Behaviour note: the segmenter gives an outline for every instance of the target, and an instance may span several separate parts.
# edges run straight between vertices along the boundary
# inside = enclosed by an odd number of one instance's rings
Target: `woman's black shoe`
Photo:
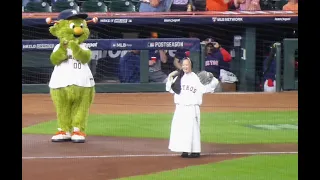
[[[190,158],[199,158],[200,157],[200,153],[192,153],[187,157]]]
[[[181,155],[182,158],[187,158],[188,157],[188,153],[187,152],[183,152]]]

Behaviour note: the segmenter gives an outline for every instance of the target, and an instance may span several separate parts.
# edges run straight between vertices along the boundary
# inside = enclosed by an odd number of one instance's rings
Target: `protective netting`
[[[208,15],[201,19],[197,18],[193,19],[189,16],[182,15],[172,16],[159,20],[158,15],[152,14],[139,19],[139,15],[127,15],[123,18],[120,13],[116,15],[118,17],[109,17],[115,15],[110,14],[101,18],[100,24],[90,24],[89,26],[91,33],[89,39],[110,39],[151,38],[151,32],[157,32],[159,38],[187,38],[191,35],[203,41],[208,38],[212,38],[231,54],[233,59],[240,58],[241,54],[237,54],[237,47],[234,46],[234,38],[238,35],[243,36],[247,28],[254,28],[253,38],[248,38],[247,41],[255,41],[255,48],[248,51],[254,51],[255,65],[246,68],[254,73],[254,77],[248,79],[255,90],[261,89],[261,79],[263,71],[264,62],[266,58],[270,53],[270,46],[276,42],[282,42],[286,38],[298,38],[298,26],[296,22],[289,23],[293,20],[289,17],[279,17],[277,20],[277,12],[273,11],[274,17],[261,19],[252,19],[248,16],[241,17],[233,16],[228,17],[237,12],[232,12],[224,13],[227,18],[220,19],[231,23],[216,23],[220,18],[210,17],[208,22]],[[27,52],[22,52],[22,84],[44,84],[48,83],[53,67],[50,62],[49,58],[51,51],[43,50]],[[97,82],[117,82],[117,74],[119,71],[119,59],[126,54],[127,50],[111,50],[106,49],[93,52],[91,67]],[[28,19],[28,23],[22,23],[22,39],[32,40],[51,39],[57,39],[49,33],[49,25],[45,24],[45,17],[56,16],[49,13],[45,16],[41,16]],[[166,75],[175,69],[173,63],[176,50],[172,50],[168,48],[166,49],[168,60],[166,63],[161,63],[162,70]],[[263,8],[267,10],[281,10],[276,8],[274,3],[271,7],[264,7],[265,1],[261,1]],[[79,5],[78,11],[81,10],[81,5],[84,1],[73,1]],[[46,1],[50,5],[52,13],[53,6],[51,1]],[[295,67],[295,77],[297,80],[297,67]],[[295,62],[294,65],[297,66],[297,57],[294,57]],[[136,6],[139,6],[138,1],[134,1]],[[243,44],[239,50],[242,53]],[[259,21],[267,21],[264,23],[259,23]],[[247,15],[253,13],[247,11]],[[261,15],[266,13],[257,12]],[[282,47],[282,57],[284,55]],[[196,24],[194,21],[200,21]],[[104,2],[108,5],[108,1]],[[186,17],[190,19],[182,19]],[[240,74],[234,73],[238,76]]]
[[[140,38],[145,38],[150,37],[150,32],[154,31],[158,32],[160,38],[175,38],[188,37],[190,31],[191,32],[202,41],[209,37],[213,37],[218,42],[229,52],[234,48],[233,43],[235,35],[241,35],[249,25],[242,24],[216,25],[144,25],[90,25],[91,34],[90,39],[114,39],[126,37],[130,33],[136,35]],[[257,84],[262,71],[263,61],[268,54],[270,45],[274,42],[279,41],[281,42],[284,38],[298,38],[298,30],[296,24],[269,24],[263,25],[259,24],[254,26],[256,29],[256,67]],[[36,52],[23,52],[23,62],[30,62],[23,65],[23,83],[30,84],[47,83],[48,79],[49,79],[52,68],[48,59],[50,52],[48,51],[40,51]],[[100,78],[104,79],[108,79],[108,73],[117,72],[117,68],[116,64],[120,57],[124,55],[127,51],[115,50],[104,50],[95,55],[94,59],[99,59],[100,65],[96,66],[96,71],[101,72]],[[55,39],[48,31],[49,25],[33,25],[31,26],[24,26],[22,32],[23,39]],[[175,51],[169,49],[167,54],[169,59],[167,63],[162,65],[163,70],[167,73],[174,69],[173,62]],[[115,61],[110,61],[115,65],[103,64],[103,59],[111,59]],[[35,58],[40,60],[35,63],[30,63],[35,62]]]

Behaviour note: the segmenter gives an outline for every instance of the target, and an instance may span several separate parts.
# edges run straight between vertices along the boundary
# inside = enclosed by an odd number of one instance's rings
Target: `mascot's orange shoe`
[[[62,131],[62,129],[60,128],[58,128],[58,133],[57,131],[56,135],[53,136],[51,140],[53,141],[51,142],[63,142],[70,141],[71,139],[71,134],[68,132]]]
[[[84,143],[85,141],[85,135],[86,137],[85,133],[81,132],[79,128],[75,127],[74,126],[74,130],[71,137],[71,141],[75,143]]]

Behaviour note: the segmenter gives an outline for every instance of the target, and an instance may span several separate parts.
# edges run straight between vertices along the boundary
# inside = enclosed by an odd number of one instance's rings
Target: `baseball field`
[[[267,180],[298,180],[298,92],[282,92],[280,93],[227,93],[205,94],[201,108],[201,127],[202,157],[195,159],[186,159],[168,150],[168,143],[170,132],[171,119],[174,111],[173,96],[167,93],[97,94],[91,108],[88,123],[86,143],[75,144],[70,142],[62,143],[51,143],[51,137],[57,131],[55,109],[48,94],[23,94],[22,121],[22,139],[22,171],[23,180],[55,180],[59,179],[76,180],[107,180],[111,179],[132,180],[163,180]]]

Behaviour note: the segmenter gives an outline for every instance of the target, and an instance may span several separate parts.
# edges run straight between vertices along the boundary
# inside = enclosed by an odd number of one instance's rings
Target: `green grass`
[[[119,180],[186,180],[253,180],[298,180],[298,155],[265,155],[263,156],[253,156],[245,158],[224,161],[222,162],[209,164],[196,166],[190,166],[182,169],[178,169],[174,170],[161,172],[148,175],[131,177],[118,179]]]
[[[230,144],[253,143],[297,143],[298,135],[298,130],[267,130],[255,129],[247,127],[244,125],[263,124],[290,124],[297,125],[298,121],[298,115],[297,111],[289,111],[285,112],[239,112],[217,113],[201,113],[201,130],[202,142],[228,143]],[[91,115],[89,118],[87,132],[88,135],[109,136],[157,138],[169,138],[170,128],[172,116],[174,114],[133,114],[125,115]],[[56,120],[47,122],[28,127],[22,128],[22,133],[43,134],[53,134],[56,130]]]

